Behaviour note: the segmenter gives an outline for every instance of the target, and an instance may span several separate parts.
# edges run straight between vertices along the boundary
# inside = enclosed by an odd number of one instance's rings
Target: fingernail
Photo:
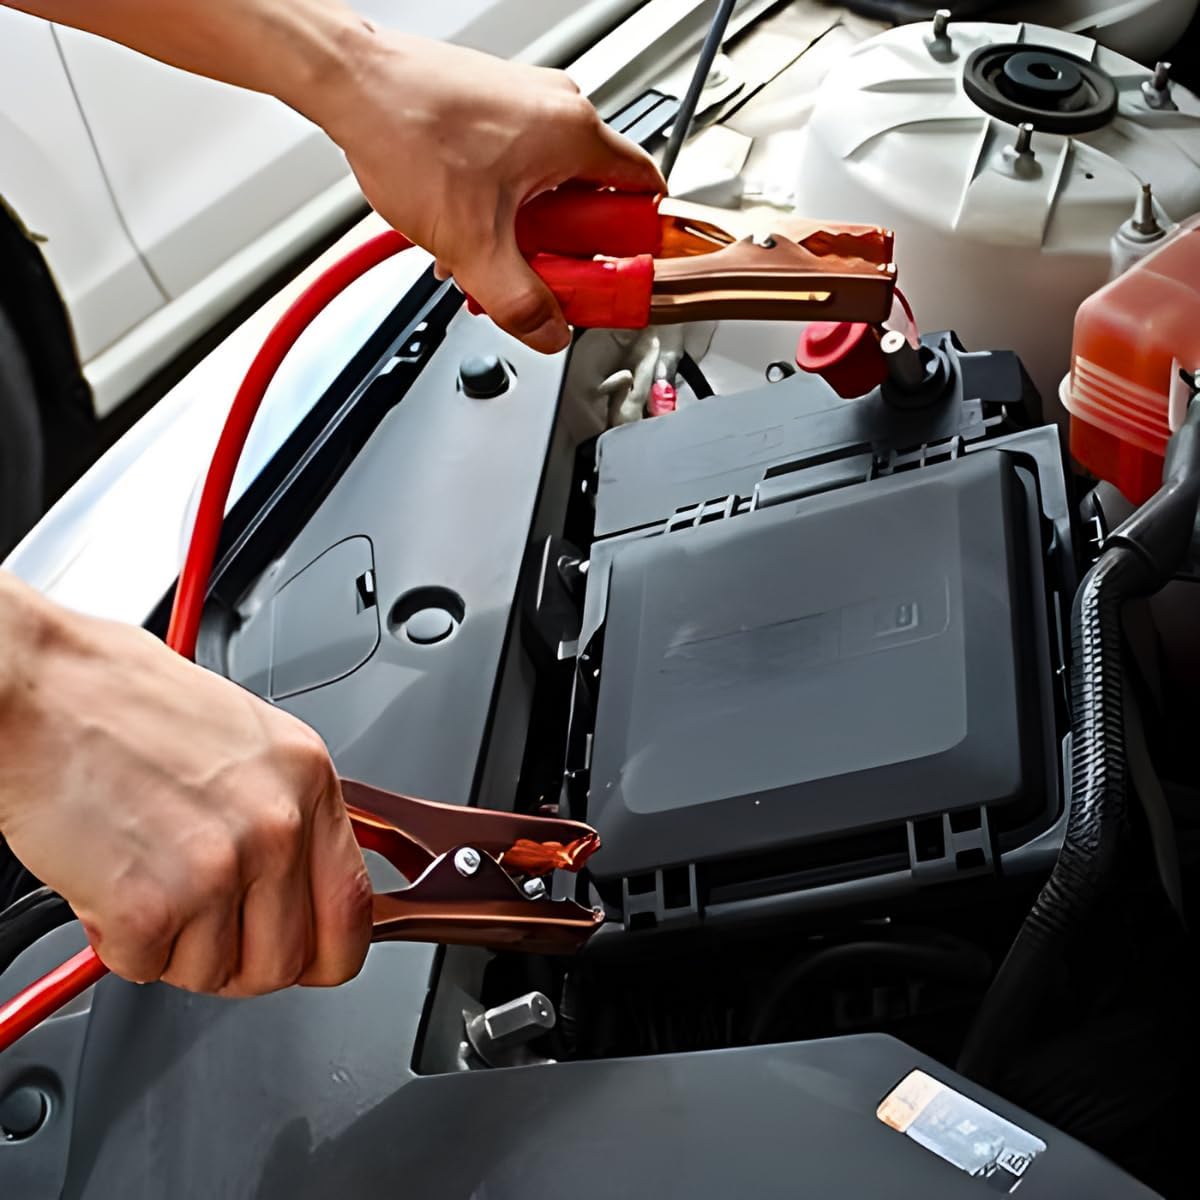
[[[556,353],[563,350],[569,345],[571,337],[569,328],[561,319],[551,318],[538,327],[528,338],[528,344],[533,348],[543,353],[549,354]]]

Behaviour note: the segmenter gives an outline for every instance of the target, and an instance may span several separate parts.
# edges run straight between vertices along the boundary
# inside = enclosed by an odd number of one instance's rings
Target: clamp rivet
[[[1034,126],[1029,123],[1023,123],[1018,126],[1014,149],[1017,155],[1032,154],[1032,137],[1034,133]]]
[[[532,900],[539,900],[545,898],[547,893],[547,887],[545,881],[540,878],[532,878],[525,881],[521,889],[527,897]]]
[[[933,23],[932,32],[935,39],[942,40],[946,38],[949,24],[952,14],[950,9],[942,8],[935,11],[933,18]]]
[[[454,858],[454,865],[461,875],[469,877],[476,873],[481,863],[481,857],[478,851],[470,847],[463,847],[456,852]]]

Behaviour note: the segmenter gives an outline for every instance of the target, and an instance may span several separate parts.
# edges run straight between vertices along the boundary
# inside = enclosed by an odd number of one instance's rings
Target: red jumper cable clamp
[[[879,324],[891,314],[896,269],[892,261],[893,234],[882,228],[752,212],[733,212],[658,196],[565,185],[535,198],[519,210],[516,221],[517,243],[535,271],[550,286],[568,323],[583,327],[629,328],[718,319],[777,320],[850,320]]]

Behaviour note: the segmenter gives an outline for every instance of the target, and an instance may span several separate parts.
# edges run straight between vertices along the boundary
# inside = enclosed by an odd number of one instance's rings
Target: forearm
[[[185,70],[275,96],[314,119],[321,122],[324,99],[339,94],[373,37],[370,27],[340,0],[104,0],[0,0],[3,4],[55,22],[95,33]]]
[[[29,736],[30,701],[37,684],[36,661],[56,638],[58,610],[35,591],[8,572],[0,571],[0,744],[7,749],[0,761],[0,834],[9,834],[23,784],[12,748],[26,743]]]

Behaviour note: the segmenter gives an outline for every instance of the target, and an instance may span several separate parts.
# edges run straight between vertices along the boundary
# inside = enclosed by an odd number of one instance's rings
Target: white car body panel
[[[346,162],[336,147],[306,120],[276,100],[182,72],[108,41],[67,27],[57,31],[66,63],[114,193],[134,240],[168,297],[178,297],[222,262],[346,174]]]
[[[146,269],[123,226],[80,113],[49,24],[7,8],[0,8],[0,197],[40,241],[44,255],[70,313],[79,352],[84,359],[96,354],[162,305],[165,298]]]
[[[310,244],[366,207],[354,178],[348,174],[231,256],[188,290],[153,313],[111,347],[85,364],[84,373],[90,387],[96,416],[103,418],[111,413],[138,386],[227,314],[242,298],[288,264]]]
[[[67,306],[97,417],[106,416],[160,368],[303,249],[365,207],[342,154],[314,125],[271,98],[191,76],[109,42],[2,8],[0,12],[0,194],[29,229],[48,235],[47,260]],[[357,0],[358,10],[375,22],[512,55],[531,50],[533,61],[557,61],[572,35],[578,43],[596,23],[635,6],[635,0],[593,0],[566,14],[561,0],[446,0],[428,7],[405,0]]]
[[[343,154],[312,123],[274,99],[180,71],[98,37],[61,27],[57,34],[68,69],[117,202],[137,246],[168,297],[177,298],[229,258],[349,174]],[[494,53],[506,56],[518,52],[561,15],[562,3],[555,0],[445,0],[435,5],[417,5],[408,0],[356,0],[355,8],[374,22],[441,39],[486,45]]]
[[[313,277],[350,248],[386,226],[374,215],[365,219],[227,339],[84,475],[12,554],[5,565],[66,606],[115,619],[143,621],[169,587],[181,561],[205,468],[213,451],[236,386],[275,320]],[[236,499],[344,365],[346,354],[361,346],[430,261],[422,251],[409,251],[370,272],[330,305],[294,347],[271,386],[252,431],[230,496]]]

